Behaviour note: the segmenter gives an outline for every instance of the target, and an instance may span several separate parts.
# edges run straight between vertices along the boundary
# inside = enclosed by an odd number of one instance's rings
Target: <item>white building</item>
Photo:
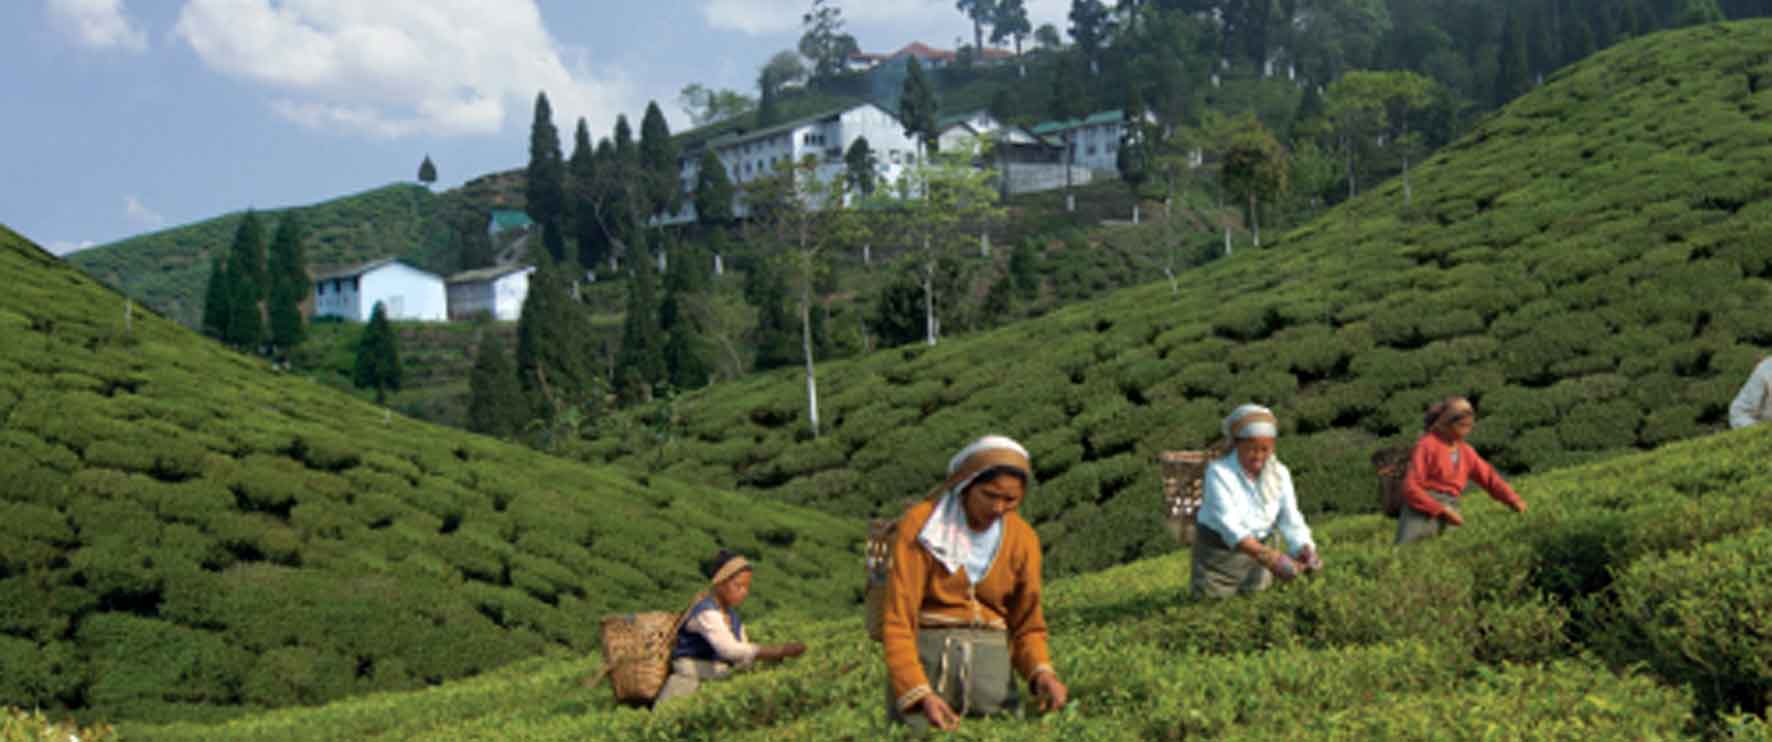
[[[711,147],[725,167],[729,179],[737,189],[774,172],[778,164],[797,162],[810,154],[818,160],[817,176],[826,182],[847,172],[844,155],[857,139],[866,138],[877,163],[878,182],[888,184],[896,181],[908,166],[916,162],[918,148],[896,117],[872,103],[864,103],[754,131],[719,137],[685,153],[680,160],[681,180],[686,197],[681,211],[663,220],[668,225],[696,220],[692,196],[704,150]],[[735,205],[735,212],[742,217],[744,210],[741,197]]]
[[[1093,114],[1083,119],[1040,123],[1029,130],[1035,135],[1052,140],[1067,141],[1072,151],[1072,164],[1076,167],[1118,173],[1118,152],[1126,130],[1123,113],[1118,109]]]
[[[445,321],[448,307],[444,282],[440,277],[413,267],[397,259],[385,259],[350,268],[321,275],[315,278],[314,317],[339,317],[349,321],[366,322],[378,302],[384,305],[389,320]]]
[[[449,319],[456,321],[471,319],[477,315],[486,314],[497,320],[514,321],[518,319],[528,290],[530,277],[535,270],[534,266],[509,265],[500,267],[466,271],[447,278],[447,302]]]

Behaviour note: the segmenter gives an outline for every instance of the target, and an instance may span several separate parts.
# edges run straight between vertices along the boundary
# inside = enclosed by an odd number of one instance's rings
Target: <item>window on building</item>
[[[1086,154],[1089,156],[1093,156],[1097,154],[1097,147],[1091,143],[1086,149]]]

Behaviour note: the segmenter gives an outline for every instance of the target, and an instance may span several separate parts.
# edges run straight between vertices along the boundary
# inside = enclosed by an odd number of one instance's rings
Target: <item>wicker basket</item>
[[[1378,480],[1378,491],[1379,503],[1383,512],[1390,517],[1399,517],[1404,506],[1403,489],[1403,481],[1407,475],[1412,451],[1407,447],[1390,447],[1375,452],[1371,458]]]
[[[605,671],[613,687],[616,700],[620,703],[642,705],[651,703],[662,688],[669,673],[670,656],[680,624],[681,614],[661,611],[610,615],[602,621],[601,634]]]
[[[871,521],[866,549],[866,572],[867,582],[865,592],[866,626],[869,637],[877,642],[883,640],[883,632],[885,601],[885,585],[891,564],[891,548],[898,520],[875,520]]]
[[[1203,477],[1205,469],[1218,452],[1215,448],[1206,450],[1165,451],[1158,454],[1164,495],[1163,512],[1165,524],[1177,542],[1185,546],[1192,546],[1195,533],[1195,522],[1203,501]]]

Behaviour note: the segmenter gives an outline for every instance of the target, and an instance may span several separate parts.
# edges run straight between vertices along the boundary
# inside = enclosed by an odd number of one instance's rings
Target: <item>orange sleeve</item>
[[[1406,506],[1430,517],[1438,517],[1445,509],[1442,504],[1426,493],[1429,467],[1437,463],[1437,447],[1430,434],[1419,439],[1413,449],[1408,471],[1403,481],[1402,492]]]
[[[1042,605],[1042,555],[1037,533],[1024,522],[1014,531],[1024,535],[1016,540],[1020,557],[1016,561],[1018,572],[1016,576],[1017,588],[1009,599],[1005,618],[1010,634],[1011,661],[1023,679],[1031,681],[1039,672],[1052,672],[1048,646],[1048,632]]]
[[[882,642],[889,681],[899,709],[904,712],[918,703],[932,691],[919,659],[916,645],[918,616],[928,582],[932,559],[915,539],[926,518],[913,517],[918,508],[914,507],[899,520],[893,539],[891,561],[886,583]]]

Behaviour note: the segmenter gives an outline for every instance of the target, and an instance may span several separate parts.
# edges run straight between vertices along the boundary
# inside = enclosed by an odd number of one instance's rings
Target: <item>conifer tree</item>
[[[268,277],[265,261],[265,250],[262,228],[255,212],[249,209],[237,228],[224,273],[227,293],[227,321],[223,335],[225,343],[244,351],[257,352],[265,337],[262,305],[265,299]]]
[[[757,309],[757,323],[754,329],[755,368],[760,371],[792,365],[799,362],[797,335],[791,313],[788,308],[788,290],[785,277],[771,261],[761,258],[754,258],[748,262],[745,275],[744,290],[746,301]]]
[[[563,241],[561,233],[563,210],[563,185],[564,167],[557,130],[552,121],[552,110],[544,91],[537,96],[529,146],[530,157],[526,172],[526,211],[542,230],[543,240],[552,258],[557,261],[563,258]]]
[[[470,430],[497,438],[510,438],[521,432],[528,418],[528,407],[518,380],[517,370],[509,355],[511,349],[487,328],[482,331],[469,381],[470,396],[467,421]]]
[[[228,303],[230,296],[229,285],[224,263],[220,253],[212,257],[211,268],[206,287],[201,330],[204,335],[225,342],[226,331],[230,314]]]
[[[418,180],[428,186],[434,183],[438,179],[436,167],[427,153],[424,158],[419,168],[417,176]]]
[[[682,202],[681,172],[678,160],[678,148],[672,140],[669,126],[657,104],[653,101],[649,103],[643,116],[638,150],[641,178],[646,194],[646,216],[671,214],[681,208]]]
[[[607,250],[607,238],[602,229],[597,211],[597,160],[585,119],[581,117],[578,121],[574,136],[574,147],[567,164],[567,192],[570,220],[576,244],[577,261],[581,267],[593,268],[601,262]]]
[[[281,220],[272,242],[268,270],[271,285],[268,297],[268,309],[271,344],[284,351],[299,345],[305,337],[305,329],[301,306],[312,290],[312,282],[307,272],[301,220],[297,212],[289,211]]]
[[[550,419],[568,409],[580,408],[588,402],[592,408],[602,392],[590,352],[591,344],[584,336],[588,321],[579,302],[571,296],[570,278],[560,266],[538,255],[537,268],[530,276],[530,284],[517,326],[517,368],[520,385],[538,416]]]
[[[698,168],[697,182],[694,194],[694,202],[698,223],[712,227],[722,226],[732,221],[735,189],[728,175],[724,164],[711,147],[703,152]]]
[[[357,346],[353,374],[353,384],[359,388],[370,388],[375,390],[377,404],[384,403],[387,391],[400,389],[403,379],[403,372],[397,345],[397,338],[386,315],[386,309],[380,301],[374,306],[370,320],[360,338]]]
[[[917,59],[913,57],[908,62],[907,74],[903,84],[900,102],[900,118],[905,134],[919,142],[925,155],[933,149],[938,105],[933,88],[927,80]]]
[[[1529,61],[1526,36],[1518,16],[1510,13],[1505,22],[1501,43],[1501,56],[1494,88],[1494,105],[1500,107],[1526,91],[1529,86]]]
[[[628,261],[629,284],[622,340],[617,360],[618,388],[623,399],[630,402],[650,401],[654,386],[667,378],[663,351],[664,341],[659,322],[658,281],[652,260],[636,258]],[[638,239],[634,244],[637,254],[644,254]]]
[[[702,340],[689,306],[700,299],[699,295],[705,288],[704,274],[706,267],[700,250],[683,248],[669,264],[664,281],[664,297],[659,310],[660,329],[666,337],[663,355],[669,383],[676,389],[691,389],[707,385],[711,371],[702,351]]]
[[[858,137],[847,150],[844,157],[850,190],[863,197],[871,196],[875,189],[878,175],[876,159],[866,138]]]

